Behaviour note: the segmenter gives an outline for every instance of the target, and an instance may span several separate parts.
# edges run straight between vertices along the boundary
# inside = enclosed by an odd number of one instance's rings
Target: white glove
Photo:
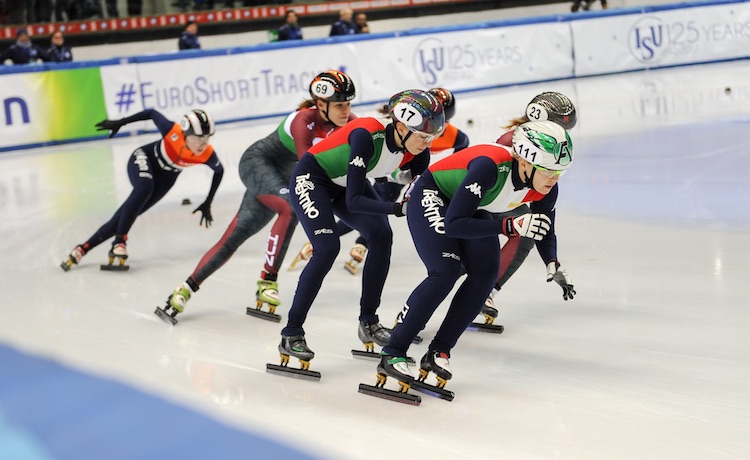
[[[543,239],[551,228],[551,221],[547,215],[539,213],[527,213],[517,217],[506,217],[503,222],[504,234],[507,236],[518,236],[530,238],[538,241]]]
[[[559,285],[560,285],[563,291],[563,296],[564,300],[573,299],[576,294],[576,292],[569,276],[564,269],[560,268],[560,263],[554,260],[547,264],[547,282],[555,281]]]

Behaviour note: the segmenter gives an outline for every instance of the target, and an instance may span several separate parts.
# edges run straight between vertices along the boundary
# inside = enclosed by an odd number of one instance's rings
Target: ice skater
[[[128,161],[127,171],[133,190],[109,221],[102,226],[85,242],[76,246],[61,265],[65,271],[78,264],[87,253],[100,244],[114,237],[109,253],[109,265],[102,265],[102,269],[127,270],[125,262],[128,257],[127,246],[128,233],[138,217],[160,201],[173,186],[183,169],[199,164],[205,164],[215,171],[207,198],[193,213],[201,212],[200,225],[210,226],[212,222],[211,205],[223,176],[223,166],[209,142],[215,130],[214,121],[205,111],[198,109],[188,111],[178,123],[170,121],[155,109],[148,109],[120,120],[103,120],[96,125],[99,130],[110,131],[109,138],[113,137],[122,126],[136,121],[153,120],[162,135],[160,140],[141,146],[133,152]],[[115,258],[120,262],[114,266]]]

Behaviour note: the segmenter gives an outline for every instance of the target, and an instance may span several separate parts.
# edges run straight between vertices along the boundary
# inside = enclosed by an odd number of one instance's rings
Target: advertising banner
[[[386,100],[395,92],[409,88],[447,87],[455,91],[494,87],[511,84],[573,77],[572,47],[569,25],[565,23],[541,23],[509,27],[480,28],[471,30],[382,39],[357,43],[359,61],[358,66],[363,74],[367,100]]]
[[[86,68],[54,71],[0,75],[0,88],[2,88],[2,135],[0,139],[0,148],[14,146],[39,144],[85,138],[96,135],[95,123],[106,117],[102,95],[102,86],[98,68]]]
[[[586,76],[634,70],[740,58],[747,57],[750,46],[750,3],[735,3],[726,5],[705,6],[600,18],[593,20],[572,21],[573,44],[575,51],[575,76]]]
[[[302,101],[309,98],[309,83],[317,74],[330,68],[344,70],[357,82],[358,70],[353,66],[355,51],[352,46],[331,45],[323,47],[303,47],[191,59],[172,60],[133,64],[110,69],[102,69],[107,110],[110,118],[117,119],[131,115],[147,108],[154,108],[170,119],[176,120],[192,108],[203,108],[218,122],[271,116],[291,112]],[[137,127],[125,127],[130,130],[148,127],[142,124]]]

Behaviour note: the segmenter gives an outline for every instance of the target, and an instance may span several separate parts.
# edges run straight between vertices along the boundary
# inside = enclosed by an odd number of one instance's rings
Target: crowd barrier
[[[219,124],[286,114],[290,101],[307,98],[307,84],[318,73],[331,67],[350,73],[357,86],[357,105],[386,101],[392,94],[403,89],[442,86],[458,92],[606,74],[749,58],[750,45],[750,1],[698,1],[672,5],[549,16],[449,27],[416,29],[407,31],[266,44],[247,47],[192,51],[91,62],[7,67],[0,70],[1,127],[0,151],[87,140],[102,136],[93,126],[104,118],[118,119],[152,107],[174,120],[190,108],[200,107],[210,112]],[[153,130],[152,123],[142,122],[126,126],[120,136]]]

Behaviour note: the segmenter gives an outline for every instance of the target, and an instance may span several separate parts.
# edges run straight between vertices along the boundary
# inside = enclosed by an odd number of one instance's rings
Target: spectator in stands
[[[55,62],[68,62],[73,60],[72,52],[70,48],[64,45],[64,36],[62,30],[56,30],[51,34],[50,39],[51,45],[47,52],[50,61]]]
[[[198,36],[198,26],[196,22],[192,21],[188,21],[185,26],[185,28],[180,37],[178,43],[179,50],[200,49],[201,47],[200,42]]]
[[[571,6],[571,12],[577,12],[580,8],[584,11],[589,11],[591,6],[596,0],[573,0],[573,4]],[[607,9],[608,7],[607,0],[600,0],[601,2],[602,9]]]
[[[339,13],[339,19],[332,24],[329,36],[351,35],[356,34],[356,26],[352,21],[353,13],[352,9],[348,8],[342,8]]]
[[[0,63],[4,64],[6,60],[10,59],[15,64],[27,64],[41,60],[45,61],[49,60],[47,52],[41,47],[32,43],[28,33],[25,28],[18,28],[16,35],[16,43],[12,45],[6,50],[0,53]]]
[[[118,4],[117,0],[106,0],[106,7],[107,17],[110,18],[119,18]]]
[[[143,0],[127,0],[127,6],[128,16],[132,17],[135,16],[141,16],[143,5]]]
[[[358,13],[355,17],[355,25],[357,34],[368,33],[370,32],[369,27],[367,23],[367,17],[365,13]]]
[[[278,41],[293,40],[300,40],[304,38],[300,27],[298,23],[298,17],[295,11],[291,9],[286,11],[285,18],[285,23],[278,29]]]

